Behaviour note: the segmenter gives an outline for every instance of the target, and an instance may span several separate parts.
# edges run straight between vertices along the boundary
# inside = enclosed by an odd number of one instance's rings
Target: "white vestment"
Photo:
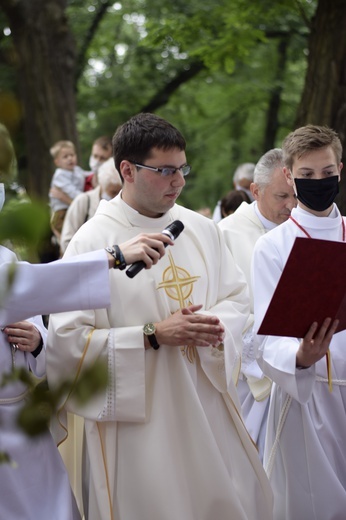
[[[0,326],[3,327],[10,323],[23,320],[33,315],[80,309],[99,308],[108,306],[110,302],[110,292],[108,282],[108,263],[105,251],[96,251],[78,257],[60,260],[45,264],[32,264],[25,262],[17,262],[14,255],[3,260],[0,266]]]
[[[266,233],[266,229],[256,214],[255,207],[256,201],[250,204],[243,202],[235,212],[220,221],[219,225],[224,235],[227,244],[237,264],[244,273],[249,287],[251,303],[249,320],[246,326],[247,330],[244,336],[244,345],[241,371],[237,387],[242,408],[242,412],[247,429],[258,447],[261,458],[263,457],[266,423],[269,404],[269,398],[271,386],[271,381],[264,376],[256,361],[253,344],[253,325],[254,321],[253,308],[253,294],[251,280],[251,262],[254,247],[258,239]]]
[[[110,271],[112,302],[111,309],[69,313],[50,316],[47,367],[49,382],[53,384],[66,374],[77,377],[80,370],[97,359],[108,359],[109,381],[106,393],[97,396],[82,408],[70,397],[65,403],[65,409],[84,416],[90,467],[88,520],[258,520],[269,520],[272,515],[272,500],[271,491],[256,450],[240,418],[238,397],[232,380],[232,373],[238,366],[241,344],[241,333],[248,316],[248,295],[243,275],[236,266],[215,223],[197,213],[176,205],[162,217],[155,219],[142,216],[124,203],[120,194],[110,202],[101,201],[95,216],[82,226],[73,238],[67,250],[68,256],[113,243],[117,244],[142,232],[161,232],[172,220],[180,219],[186,227],[172,247],[167,248],[165,256],[149,270],[143,270],[132,280],[119,270]],[[156,350],[144,348],[143,327],[144,323],[161,321],[181,308],[191,304],[203,304],[202,312],[218,316],[226,329],[224,349],[208,347],[182,348],[162,345]]]
[[[97,186],[95,189],[79,194],[71,203],[65,216],[61,234],[60,243],[61,251],[65,251],[71,239],[78,229],[95,214],[101,198],[101,186]]]
[[[11,459],[10,463],[4,462],[0,464],[0,518],[6,520],[78,520],[80,516],[71,489],[67,473],[57,448],[49,432],[30,438],[17,426],[16,419],[25,399],[27,389],[19,380],[6,385],[0,389],[0,451],[7,453]],[[41,378],[45,375],[45,343],[47,332],[43,324],[41,316],[36,316],[30,320],[40,332],[44,347],[36,358],[31,353],[18,350],[13,353],[4,333],[0,332],[0,352],[1,380],[4,374],[10,373],[13,367],[18,368],[23,367],[32,372],[36,377]],[[0,245],[0,263],[5,267],[2,288],[7,279],[7,267],[17,260],[13,252]],[[26,307],[30,310],[30,298],[22,293],[17,278],[15,288],[12,294],[12,302],[15,296],[20,299],[20,308],[24,303],[26,297]],[[43,309],[46,300],[44,292],[36,279],[36,292],[30,292],[30,297],[39,296]],[[18,321],[18,313],[8,310],[3,326]],[[20,319],[28,317],[28,310],[23,314],[19,312]],[[50,280],[52,288],[61,282]],[[31,264],[25,264],[25,270],[28,274],[27,266]],[[17,265],[20,270],[23,263]],[[55,302],[55,309],[59,308]]]
[[[258,360],[263,370],[274,382],[272,389],[268,419],[264,463],[274,491],[274,520],[344,520],[346,516],[346,455],[345,444],[346,420],[346,331],[333,335],[330,347],[332,365],[333,391],[329,393],[325,357],[308,369],[296,369],[296,353],[301,339],[286,337],[258,336],[259,345]],[[259,328],[296,237],[307,237],[295,223],[290,219],[259,239],[255,247],[253,259],[253,277],[255,320],[255,331]],[[317,217],[298,208],[292,210],[292,216],[313,238],[337,241],[342,241],[342,218],[335,205],[330,217]],[[311,263],[318,263],[318,258],[311,258]],[[328,271],[321,273],[321,277],[328,277]]]

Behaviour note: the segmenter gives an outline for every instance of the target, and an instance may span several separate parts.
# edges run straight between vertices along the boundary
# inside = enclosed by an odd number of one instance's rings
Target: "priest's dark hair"
[[[153,148],[164,150],[168,150],[176,148],[183,152],[186,148],[186,142],[179,130],[166,120],[152,113],[139,113],[117,128],[112,140],[113,146],[113,155],[116,168],[121,173],[120,165],[123,160],[127,160],[134,163],[143,163],[151,157],[151,153]]]

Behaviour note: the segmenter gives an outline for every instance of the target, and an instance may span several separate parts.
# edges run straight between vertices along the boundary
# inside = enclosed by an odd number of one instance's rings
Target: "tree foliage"
[[[7,95],[18,95],[26,112],[22,120],[27,124],[28,114],[24,94],[16,91],[19,81],[15,81],[10,72],[23,70],[9,56],[20,54],[17,29],[24,28],[28,38],[39,23],[41,37],[31,55],[23,54],[33,66],[37,54],[46,54],[43,35],[48,30],[47,40],[57,43],[57,49],[49,45],[49,61],[40,60],[48,70],[41,73],[51,78],[51,70],[56,70],[54,78],[59,82],[67,76],[68,92],[64,93],[62,84],[48,95],[49,87],[45,78],[46,98],[55,100],[55,112],[69,112],[68,122],[50,118],[52,107],[44,101],[46,127],[40,123],[40,131],[30,130],[35,145],[19,131],[14,135],[20,157],[28,157],[31,182],[29,188],[42,197],[46,197],[53,167],[47,146],[58,137],[69,137],[80,142],[80,164],[86,168],[92,140],[100,135],[113,133],[118,125],[135,113],[145,110],[156,112],[176,124],[184,134],[188,143],[188,159],[194,168],[180,202],[193,208],[213,204],[230,188],[233,171],[240,162],[257,160],[268,148],[280,145],[282,139],[295,125],[308,65],[315,45],[314,16],[327,11],[331,18],[336,4],[341,21],[342,0],[330,4],[325,0],[282,0],[277,1],[233,0],[200,1],[134,0],[113,3],[106,0],[32,0],[28,2],[0,1],[0,20],[4,29],[9,26],[12,34],[0,40],[0,67],[6,71]],[[35,93],[31,88],[25,96],[34,96],[36,106],[45,94],[37,81]],[[33,168],[33,154],[40,155],[47,159]],[[34,25],[33,15],[40,7],[45,12]],[[25,90],[32,75],[28,73],[20,79]],[[307,79],[313,92],[321,88]],[[324,60],[330,60],[330,52],[320,53]],[[34,116],[40,119],[44,114],[36,112]],[[331,39],[326,30],[324,41]],[[335,123],[330,113],[329,125]],[[342,64],[339,59],[336,69]]]

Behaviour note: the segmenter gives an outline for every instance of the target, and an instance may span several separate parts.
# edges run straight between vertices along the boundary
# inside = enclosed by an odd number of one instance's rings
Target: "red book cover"
[[[321,325],[324,319],[328,317],[340,319],[337,332],[346,329],[346,243],[297,237],[295,241],[258,333],[264,335],[285,336],[303,338],[314,321]]]

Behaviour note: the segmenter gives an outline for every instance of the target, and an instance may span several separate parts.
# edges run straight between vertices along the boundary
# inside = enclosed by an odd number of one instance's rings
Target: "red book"
[[[295,241],[258,333],[264,335],[285,336],[303,338],[314,321],[321,325],[324,319],[328,317],[340,319],[337,332],[346,329],[346,243],[297,237]]]

